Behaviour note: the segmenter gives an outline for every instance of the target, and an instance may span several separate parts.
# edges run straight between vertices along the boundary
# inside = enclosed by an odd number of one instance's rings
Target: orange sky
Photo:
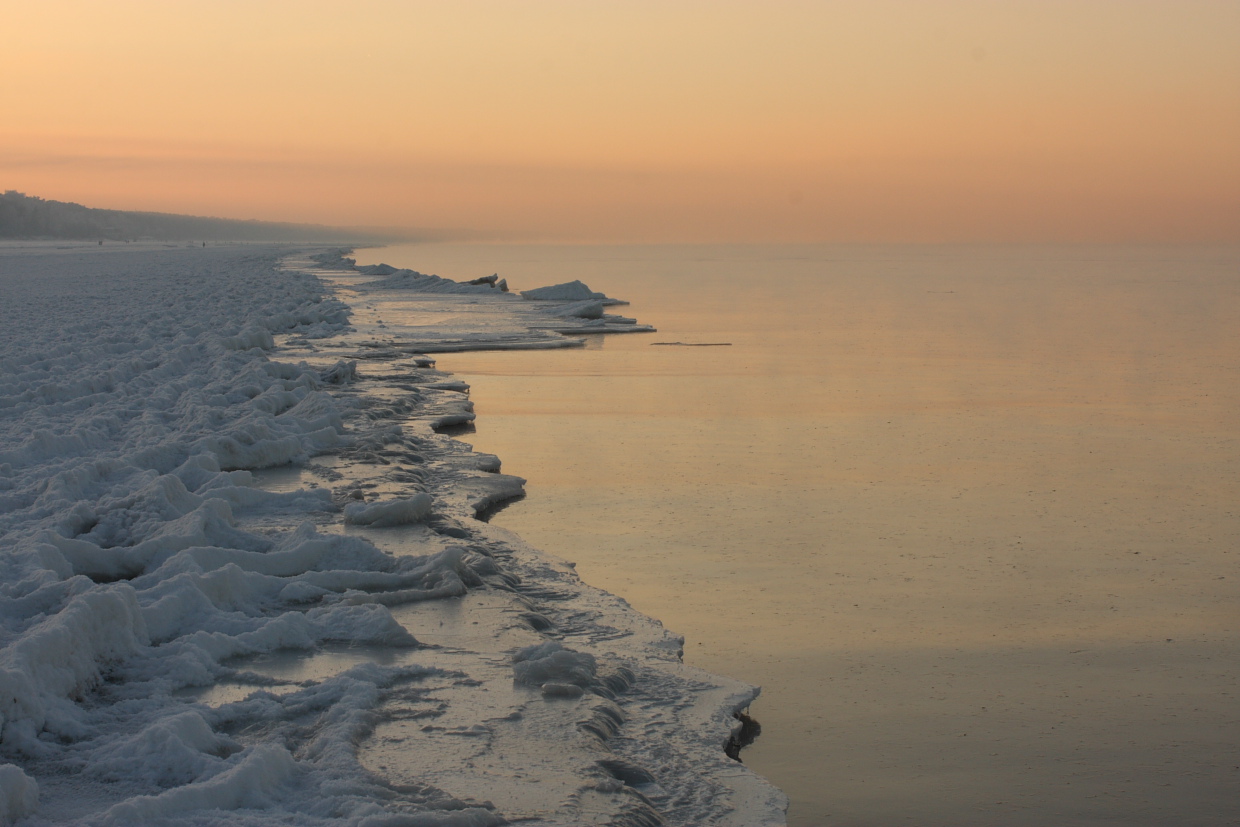
[[[0,0],[0,188],[95,206],[324,223],[456,229],[494,238],[597,241],[843,241],[1240,240],[1240,3],[1235,0],[821,0],[817,2],[458,0],[454,2],[189,0]]]

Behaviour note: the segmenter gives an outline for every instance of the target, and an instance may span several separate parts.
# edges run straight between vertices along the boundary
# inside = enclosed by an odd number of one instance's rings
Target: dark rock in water
[[[733,344],[729,342],[690,343],[678,342],[655,342],[649,343],[653,346],[669,346],[692,347],[707,347],[730,346]]]
[[[740,726],[736,728],[725,746],[725,753],[734,760],[741,762],[740,754],[743,748],[752,744],[761,733],[761,725],[744,711],[736,711],[733,716],[740,722]]]

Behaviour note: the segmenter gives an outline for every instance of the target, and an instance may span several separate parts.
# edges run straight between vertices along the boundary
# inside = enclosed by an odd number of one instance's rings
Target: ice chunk
[[[388,527],[418,522],[424,519],[430,512],[432,501],[429,494],[420,493],[410,498],[371,504],[354,503],[344,507],[345,523],[375,527]]]
[[[357,361],[350,361],[338,360],[334,366],[319,373],[320,380],[328,384],[340,385],[349,383],[357,380]]]
[[[597,668],[594,656],[566,648],[556,641],[549,641],[524,648],[513,655],[513,674],[517,683],[538,686],[549,684],[569,684],[581,687],[594,685]]]
[[[10,824],[19,819],[34,812],[37,807],[39,792],[37,783],[18,767],[12,764],[0,765],[0,817],[4,824]]]
[[[585,300],[571,303],[551,310],[551,314],[558,317],[566,317],[588,319],[602,319],[604,315],[604,306],[602,302],[595,300]]]
[[[89,775],[112,781],[123,781],[137,778],[165,787],[193,782],[220,763],[223,757],[241,750],[241,746],[231,739],[214,732],[197,711],[185,711],[154,722],[135,734],[109,742],[95,752],[87,769]]]
[[[578,302],[589,300],[600,300],[608,298],[604,294],[592,291],[588,286],[579,280],[522,291],[519,293],[523,298],[533,300]]]
[[[256,326],[244,330],[235,335],[223,338],[224,347],[234,350],[246,350],[252,348],[259,348],[265,350],[272,350],[275,346],[271,333],[267,330]]]
[[[40,753],[44,751],[35,739],[37,733],[49,724],[50,711],[65,699],[77,695],[97,683],[106,667],[136,653],[148,643],[147,631],[133,589],[124,583],[93,589],[72,598],[63,609],[39,622],[0,652],[0,743],[7,748]]]
[[[290,784],[300,771],[292,755],[284,747],[271,743],[263,743],[249,750],[234,766],[208,780],[175,788],[155,796],[139,796],[114,806],[105,813],[105,823],[119,825],[147,823],[157,819],[171,819],[192,811],[205,811],[268,808],[276,802],[278,790]]]

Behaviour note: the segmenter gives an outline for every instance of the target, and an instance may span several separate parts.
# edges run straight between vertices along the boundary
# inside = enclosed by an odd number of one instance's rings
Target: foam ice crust
[[[338,250],[294,255],[282,247],[0,249],[1,319],[7,334],[0,353],[0,824],[122,824],[493,825],[515,817],[537,824],[782,824],[782,796],[722,754],[735,711],[757,690],[682,666],[679,640],[614,597],[582,585],[574,572],[474,516],[523,490],[521,479],[497,473],[499,462],[435,431],[472,418],[464,385],[435,371],[428,359],[382,355],[359,339],[348,308],[314,274],[356,271]],[[481,290],[514,307],[488,280],[468,291],[439,290],[448,300],[469,300]]]

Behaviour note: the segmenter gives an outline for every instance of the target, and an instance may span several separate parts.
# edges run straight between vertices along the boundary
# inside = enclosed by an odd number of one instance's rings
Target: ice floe
[[[722,751],[756,689],[682,665],[679,639],[614,597],[581,583],[570,565],[547,557],[477,516],[522,492],[522,479],[499,473],[499,461],[439,432],[473,420],[466,385],[435,370],[426,344],[537,349],[566,336],[549,326],[565,320],[636,327],[566,309],[599,297],[527,302],[501,290],[498,277],[469,285],[391,268],[358,269],[342,251],[257,246],[133,247],[88,249],[0,248],[0,318],[7,333],[0,355],[0,822],[35,825],[148,823],[358,825],[781,824],[784,798]],[[407,319],[381,329],[365,298],[398,290],[410,297]]]

